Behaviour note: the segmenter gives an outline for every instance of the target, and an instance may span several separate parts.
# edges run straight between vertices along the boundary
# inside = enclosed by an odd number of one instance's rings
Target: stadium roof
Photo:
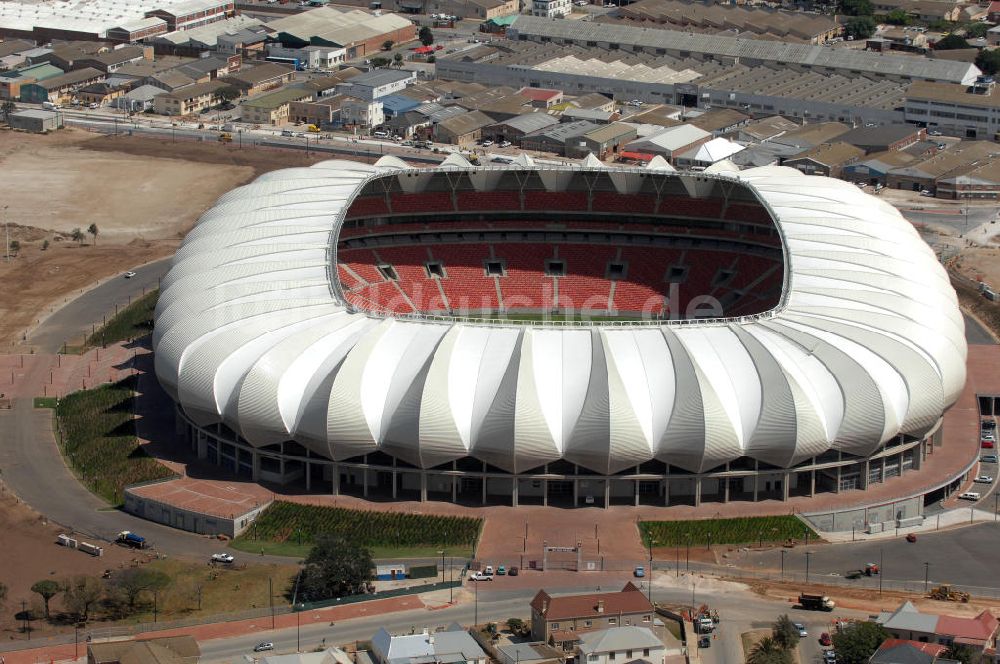
[[[722,173],[650,173],[634,168],[541,166],[524,161],[509,167],[475,169],[455,154],[442,169],[412,168],[396,157],[383,157],[373,165],[340,160],[270,172],[222,196],[187,236],[162,283],[154,326],[155,369],[162,386],[195,425],[224,423],[254,447],[294,440],[326,458],[343,460],[380,449],[422,469],[470,456],[516,474],[562,458],[608,475],[655,458],[698,473],[746,456],[786,468],[832,449],[863,456],[901,435],[922,436],[934,428],[964,387],[967,352],[963,319],[947,275],[935,255],[894,207],[848,183],[775,166]],[[376,179],[393,179],[408,192],[463,177],[478,190],[490,190],[497,174],[535,169],[550,189],[569,178],[599,178],[624,193],[643,176],[669,178],[695,194],[707,186],[737,188],[761,201],[772,214],[785,251],[785,284],[780,303],[768,312],[736,319],[550,324],[380,314],[347,306],[331,262],[331,239],[358,191]]]
[[[615,43],[624,51],[632,51],[634,46],[738,58],[744,60],[824,68],[859,74],[876,74],[969,84],[982,72],[970,63],[936,60],[912,56],[885,55],[850,49],[836,49],[813,45],[692,33],[643,27],[581,21],[555,21],[546,18],[521,15],[508,31],[509,38],[532,37],[547,37],[560,44],[568,40],[579,42]]]

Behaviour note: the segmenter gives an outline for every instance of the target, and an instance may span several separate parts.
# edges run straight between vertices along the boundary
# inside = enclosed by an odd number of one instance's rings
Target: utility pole
[[[10,263],[10,252],[9,229],[7,217],[7,210],[9,206],[5,205],[3,208],[5,234],[6,238],[5,249],[6,262]]]
[[[810,561],[810,557],[813,553],[806,551],[805,554],[806,559],[805,576],[805,580],[807,584],[809,580]]]
[[[270,577],[268,578],[269,592],[269,605],[271,617],[271,623],[272,629],[275,629],[275,618],[273,601],[273,597],[272,578]]]
[[[879,595],[882,596],[882,591],[884,571],[883,562],[883,550],[880,546],[880,552],[879,575]]]

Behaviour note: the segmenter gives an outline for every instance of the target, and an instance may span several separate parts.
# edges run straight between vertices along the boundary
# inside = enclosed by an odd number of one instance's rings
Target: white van
[[[50,101],[46,101],[41,103],[44,110],[56,110],[62,107],[61,106]]]
[[[376,138],[384,139],[389,137],[388,133],[384,131],[376,131],[373,133],[373,137]]]

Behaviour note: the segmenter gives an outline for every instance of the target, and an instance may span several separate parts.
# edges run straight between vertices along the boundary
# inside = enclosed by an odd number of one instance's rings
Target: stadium
[[[678,173],[659,157],[643,169],[610,167],[590,159],[575,165],[540,165],[523,156],[511,165],[477,169],[455,154],[437,168],[415,168],[392,156],[369,165],[339,160],[271,173],[224,195],[187,236],[162,284],[154,326],[155,374],[176,405],[179,431],[198,455],[249,479],[382,500],[439,500],[471,505],[677,505],[779,499],[860,489],[919,468],[965,380],[966,341],[956,296],[934,254],[893,207],[843,181],[810,176],[782,167]]]

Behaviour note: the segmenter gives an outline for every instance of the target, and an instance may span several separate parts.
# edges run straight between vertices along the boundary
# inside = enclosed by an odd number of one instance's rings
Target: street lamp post
[[[805,554],[806,559],[805,574],[805,578],[807,584],[809,580],[810,561],[810,557],[813,553],[806,551]]]
[[[441,557],[441,581],[443,584],[445,580],[444,577],[444,550],[439,550],[438,553]]]
[[[675,545],[675,576],[679,579],[679,546]]]
[[[781,549],[780,551],[781,563],[780,561],[781,576],[782,581],[784,577],[784,567],[786,551],[785,549]]]
[[[925,569],[925,574],[924,591],[925,595],[928,591],[929,577],[929,567],[930,563],[925,561],[924,563]]]
[[[690,534],[688,534],[686,544],[686,572],[690,572],[690,545],[691,541]]]
[[[296,652],[301,652],[300,637],[300,611],[296,610],[296,635],[297,645]]]
[[[453,592],[454,588],[453,581],[453,561],[452,557],[449,557],[449,604],[453,604]]]
[[[651,537],[648,541],[649,559],[649,566],[648,589],[648,600],[652,605],[652,600],[651,595],[652,591],[653,569],[653,563],[652,546],[654,543],[654,541]]]
[[[879,595],[882,596],[883,578],[884,574],[883,559],[883,550],[884,549],[880,548],[879,579]]]
[[[475,597],[474,620],[474,627],[478,625],[478,592],[479,582],[475,582]]]

